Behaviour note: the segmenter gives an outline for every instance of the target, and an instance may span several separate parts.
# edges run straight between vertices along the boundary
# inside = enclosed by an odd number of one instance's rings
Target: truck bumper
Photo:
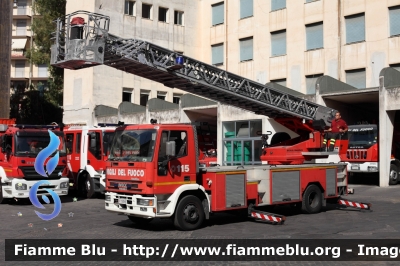
[[[350,172],[359,173],[363,172],[368,173],[375,173],[379,171],[378,163],[376,162],[359,162],[361,163],[353,162],[348,162],[347,165],[347,171]]]
[[[134,216],[146,218],[163,217],[168,217],[172,215],[168,213],[157,213],[157,197],[144,197],[140,195],[130,195],[120,194],[112,192],[105,192],[105,208],[107,211],[121,213]],[[147,205],[139,205],[136,203],[141,202],[148,202],[152,201],[151,206]]]
[[[3,198],[29,198],[29,192],[32,186],[40,180],[28,180],[17,178],[10,178],[2,180]],[[50,184],[45,186],[40,186],[37,192],[37,195],[50,195],[46,189],[50,189],[54,191],[57,195],[62,196],[68,194],[69,181],[69,177],[63,177],[56,180],[48,180]]]

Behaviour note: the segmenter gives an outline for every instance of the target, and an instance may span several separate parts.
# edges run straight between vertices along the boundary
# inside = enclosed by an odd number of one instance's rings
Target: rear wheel
[[[398,182],[398,170],[396,165],[392,164],[390,165],[389,180],[389,185],[396,185]]]
[[[153,219],[154,218],[148,218],[150,219],[140,217],[132,216],[128,216],[131,221],[138,225],[146,225],[150,223]]]
[[[176,212],[174,218],[174,226],[183,231],[194,230],[199,228],[204,222],[205,216],[202,204],[199,198],[189,195],[182,198],[179,202],[176,208]]]
[[[79,191],[79,195],[84,198],[90,198],[93,196],[94,192],[94,184],[93,180],[90,176],[90,175],[86,173],[79,178],[79,185],[78,189]]]
[[[322,207],[322,195],[321,191],[318,186],[312,184],[308,186],[304,193],[302,203],[302,211],[305,213],[311,214],[320,212]]]

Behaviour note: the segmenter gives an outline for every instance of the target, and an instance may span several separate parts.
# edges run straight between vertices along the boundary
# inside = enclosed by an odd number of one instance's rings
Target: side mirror
[[[175,148],[175,141],[168,141],[170,142],[166,142],[166,155],[169,156],[175,156],[176,153]]]
[[[96,139],[97,141],[96,137],[96,133],[95,132],[92,132],[88,133],[88,134],[90,138],[90,147],[91,149],[95,149],[96,147],[96,141],[97,143]]]

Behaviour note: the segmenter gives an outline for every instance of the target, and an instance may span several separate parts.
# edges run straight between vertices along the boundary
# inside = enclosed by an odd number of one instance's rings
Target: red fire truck
[[[63,130],[66,138],[67,154],[67,162],[69,170],[69,178],[70,188],[75,189],[81,197],[90,198],[95,193],[105,193],[105,172],[106,162],[109,152],[109,147],[115,131],[116,126],[102,124],[97,127],[85,126],[71,126]]]
[[[109,17],[99,14],[79,11],[57,20],[56,42],[52,47],[52,65],[59,67],[75,70],[102,64],[159,82],[167,86],[202,95],[225,104],[229,104],[260,114],[279,119],[296,130],[300,137],[288,140],[283,133],[274,138],[273,144],[266,145],[267,136],[263,135],[264,145],[262,157],[263,165],[200,167],[198,139],[196,126],[187,124],[158,124],[153,119],[150,124],[122,126],[116,129],[106,169],[106,185],[105,208],[109,211],[127,215],[134,223],[145,224],[156,218],[171,218],[178,229],[185,230],[198,229],[211,213],[243,210],[256,219],[278,223],[282,223],[285,218],[279,215],[262,212],[259,207],[288,204],[300,207],[305,213],[318,213],[326,203],[331,201],[359,208],[369,208],[368,204],[352,203],[339,198],[347,193],[347,172],[345,163],[329,164],[304,163],[314,159],[327,157],[332,153],[321,151],[322,138],[321,131],[329,125],[336,111],[274,89],[185,56],[148,42],[134,39],[123,39],[108,33]],[[336,141],[336,154],[346,153],[347,140]],[[78,28],[71,22],[77,18],[85,22]]]
[[[68,194],[68,183],[66,163],[66,153],[63,132],[59,130],[58,126],[15,125],[15,120],[6,120],[2,119],[0,126],[0,144],[1,148],[0,155],[0,202],[4,199],[16,199],[29,198],[29,190],[37,181],[45,179],[49,181],[50,185],[44,186],[40,186],[37,193],[40,194],[49,194],[46,190],[50,188],[60,196]],[[60,140],[59,153],[59,161],[54,171],[46,178],[38,174],[35,170],[34,166],[35,160],[39,152],[48,146],[50,139],[48,130],[52,130],[53,133],[58,136]]]
[[[375,124],[361,124],[359,125],[350,125],[348,130],[349,134],[349,141],[347,153],[341,155],[341,161],[347,162],[347,170],[351,175],[379,173],[379,158],[378,135],[378,126]],[[398,124],[396,124],[394,130],[392,150],[392,155],[390,159],[388,159],[388,163],[390,163],[389,182],[390,185],[395,185],[399,182],[400,161],[398,156],[399,149],[396,149],[399,142],[400,137],[397,130]]]

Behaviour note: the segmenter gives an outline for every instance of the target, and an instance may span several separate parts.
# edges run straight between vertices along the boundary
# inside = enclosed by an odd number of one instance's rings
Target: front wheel
[[[79,191],[79,195],[84,198],[90,198],[93,196],[94,192],[94,184],[93,180],[90,176],[90,175],[86,173],[79,178],[79,185],[78,189]]]
[[[150,223],[153,219],[154,218],[148,218],[150,219],[140,217],[132,216],[128,216],[131,221],[140,226],[146,225]]]
[[[396,185],[398,182],[398,170],[396,165],[392,164],[390,165],[389,180],[389,185]]]
[[[174,218],[174,223],[175,227],[183,231],[194,230],[198,229],[203,223],[205,218],[205,214],[203,208],[203,206],[199,198],[189,195],[182,198],[179,202],[176,208],[176,212]]]
[[[302,203],[302,211],[305,213],[311,214],[320,212],[322,207],[322,195],[321,191],[318,186],[317,186],[313,184],[308,186],[304,193]]]

